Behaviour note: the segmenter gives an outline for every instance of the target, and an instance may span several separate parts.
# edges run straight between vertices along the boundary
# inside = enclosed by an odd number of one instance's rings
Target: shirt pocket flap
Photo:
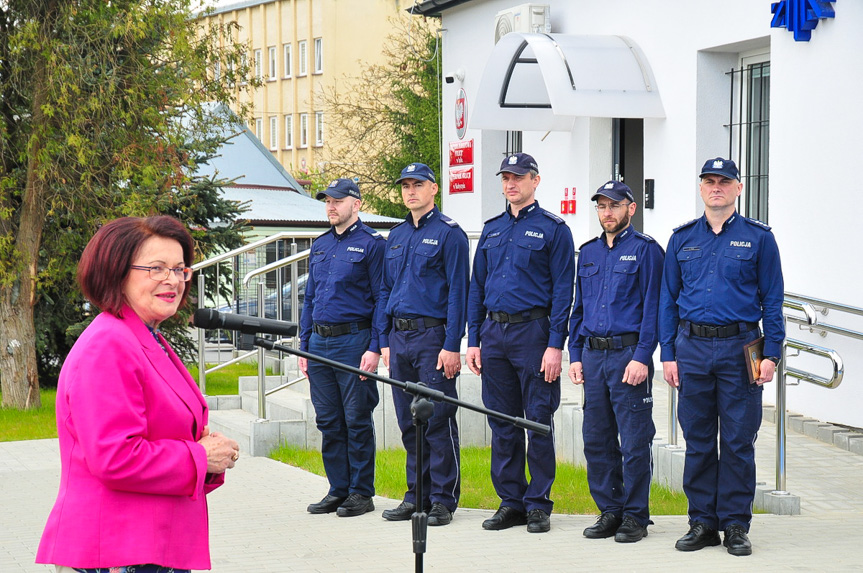
[[[729,248],[723,253],[724,257],[729,258],[734,260],[747,261],[751,260],[753,257],[753,252],[751,249],[743,248]]]
[[[632,274],[636,273],[638,267],[636,261],[620,261],[614,265],[613,271],[616,273],[628,274]]]
[[[523,237],[516,242],[518,246],[532,251],[536,251],[540,250],[544,247],[545,243],[542,239],[537,238],[533,237]]]
[[[344,251],[337,256],[338,260],[343,262],[356,263],[362,261],[365,257],[365,253],[356,251]]]
[[[585,267],[578,268],[578,275],[583,278],[587,278],[592,276],[598,273],[600,267],[593,265]]]
[[[420,256],[433,257],[439,253],[440,249],[440,244],[432,244],[422,243],[417,245],[415,249],[415,253]]]
[[[677,253],[677,260],[680,262],[684,262],[699,259],[704,255],[702,249],[684,249]]]

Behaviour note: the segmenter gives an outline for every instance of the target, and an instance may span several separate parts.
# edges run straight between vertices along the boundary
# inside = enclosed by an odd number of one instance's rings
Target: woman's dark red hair
[[[77,279],[84,295],[89,301],[100,309],[119,317],[125,301],[123,285],[130,271],[130,266],[142,244],[150,237],[161,237],[176,240],[182,247],[185,266],[191,266],[194,258],[194,242],[189,232],[181,222],[171,216],[154,216],[145,218],[133,217],[126,217],[114,220],[101,227],[91,239],[85,248],[78,266]],[[183,293],[180,306],[184,305],[190,290],[187,285]]]

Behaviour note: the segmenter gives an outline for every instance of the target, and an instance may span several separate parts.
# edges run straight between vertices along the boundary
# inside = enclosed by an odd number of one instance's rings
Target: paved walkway
[[[552,515],[552,530],[546,534],[528,534],[523,527],[500,532],[482,531],[481,522],[491,511],[458,509],[450,526],[429,528],[427,550],[423,557],[425,570],[453,572],[582,571],[736,571],[744,568],[755,571],[863,571],[863,485],[863,457],[799,434],[788,433],[787,489],[802,498],[800,516],[755,515],[752,528],[753,556],[731,557],[721,546],[687,554],[674,550],[674,541],[687,531],[686,516],[655,516],[647,539],[632,545],[617,544],[612,540],[587,540],[580,532],[595,521],[593,516]],[[209,496],[213,571],[220,573],[271,572],[402,572],[415,570],[410,524],[385,522],[379,511],[396,506],[399,501],[376,497],[376,512],[357,518],[309,515],[304,508],[327,492],[327,480],[268,459],[243,457],[237,467],[229,472],[227,484]],[[57,440],[0,443],[0,573],[55,571],[52,567],[32,564],[43,524],[56,496],[60,473]],[[774,426],[765,421],[758,441],[759,481],[773,483]],[[656,407],[658,434],[665,433],[664,408]]]

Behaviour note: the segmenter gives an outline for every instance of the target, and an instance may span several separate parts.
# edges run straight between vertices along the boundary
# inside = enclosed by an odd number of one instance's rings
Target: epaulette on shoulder
[[[458,223],[449,217],[443,214],[440,215],[440,220],[449,226],[454,228],[458,228],[459,227]]]
[[[331,232],[331,229],[327,229],[329,230],[325,231],[313,239],[313,243],[319,239],[323,238],[325,236]]]
[[[383,240],[384,240],[384,237],[376,230],[366,225],[363,225],[362,229],[370,235],[376,239]]]
[[[673,233],[693,225],[694,224],[700,219],[698,218],[689,221],[673,229]]]
[[[504,215],[505,212],[502,212],[484,221],[484,224],[487,224],[499,218]]]
[[[634,234],[642,239],[648,242],[656,242],[654,238],[644,233],[640,232],[636,230]]]
[[[583,248],[591,243],[600,239],[600,237],[598,236],[588,240],[578,247],[578,250],[582,250]]]
[[[743,217],[744,220],[751,225],[757,228],[759,228],[765,231],[770,231],[771,227],[764,223],[756,219],[751,218],[747,217]]]
[[[406,223],[407,223],[407,220],[405,219],[393,226],[390,230],[391,231],[396,228],[401,226]]]
[[[546,216],[554,221],[558,224],[564,224],[565,222],[562,218],[555,214],[547,210],[543,209],[540,211]]]

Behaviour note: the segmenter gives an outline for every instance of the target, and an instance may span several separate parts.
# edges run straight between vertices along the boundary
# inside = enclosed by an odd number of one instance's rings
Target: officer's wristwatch
[[[763,358],[766,360],[771,360],[774,364],[778,366],[781,361],[781,358],[776,356],[768,356]]]

